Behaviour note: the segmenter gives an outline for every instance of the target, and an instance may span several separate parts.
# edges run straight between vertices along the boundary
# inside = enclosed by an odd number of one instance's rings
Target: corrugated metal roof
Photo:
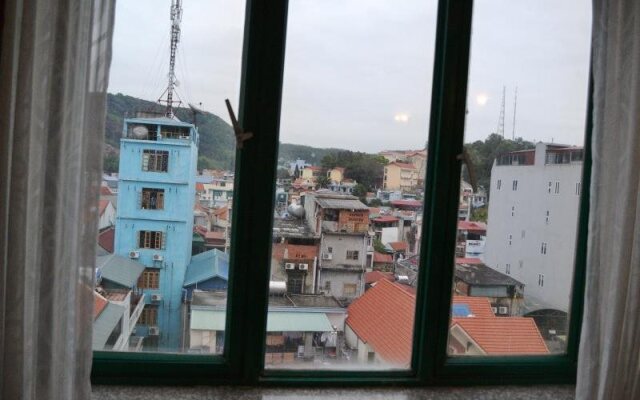
[[[267,332],[329,332],[333,330],[332,326],[325,313],[311,312],[306,312],[268,311]],[[221,331],[225,329],[226,310],[192,310],[190,329]]]
[[[113,254],[101,256],[96,257],[96,267],[100,269],[102,278],[123,286],[130,288],[134,286],[145,268],[143,264],[139,263],[128,258]]]
[[[192,256],[190,264],[188,265],[185,273],[184,286],[189,286],[216,277],[220,277],[221,279],[228,280],[228,256],[227,254],[216,249],[214,249]]]
[[[125,307],[109,302],[104,309],[96,319],[93,324],[92,348],[95,350],[103,349],[111,333],[112,333],[125,311]]]
[[[327,209],[338,209],[361,210],[369,210],[369,207],[368,207],[357,199],[344,199],[328,198],[316,197],[316,201],[320,207]]]

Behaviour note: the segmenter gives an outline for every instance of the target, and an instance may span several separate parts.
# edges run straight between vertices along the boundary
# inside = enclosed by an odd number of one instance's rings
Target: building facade
[[[195,198],[195,180],[197,160],[198,133],[193,125],[167,118],[137,118],[125,120],[120,150],[119,184],[115,242],[115,253],[135,260],[147,266],[147,275],[152,276],[143,287],[148,304],[138,334],[147,335],[144,343],[159,350],[176,350],[180,348],[182,319],[181,312],[182,286],[187,266],[191,259],[193,227],[193,213]]]
[[[574,267],[574,258],[581,187],[583,148],[538,143],[535,149],[509,153],[497,158],[492,169],[486,244],[483,259],[487,265],[518,280],[525,284],[525,304],[529,311],[548,309],[568,312]]]
[[[417,188],[418,184],[418,171],[412,164],[399,162],[392,162],[384,167],[383,190],[390,190],[411,191]]]

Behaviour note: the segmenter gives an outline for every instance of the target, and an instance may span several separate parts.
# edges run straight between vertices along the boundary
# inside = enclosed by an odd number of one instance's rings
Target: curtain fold
[[[633,0],[594,0],[593,71],[594,84],[593,135],[593,160],[587,266],[587,283],[578,370],[576,399],[640,399],[640,2]]]
[[[101,176],[102,145],[104,132],[105,107],[114,13],[114,0],[6,0],[5,5],[0,58],[0,282],[0,399],[84,399],[90,397],[91,335],[93,308],[94,255],[97,230],[97,201]]]

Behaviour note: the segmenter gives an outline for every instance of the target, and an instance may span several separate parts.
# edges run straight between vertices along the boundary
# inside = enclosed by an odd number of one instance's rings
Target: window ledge
[[[571,385],[504,386],[472,387],[391,388],[356,388],[352,389],[302,388],[266,388],[244,387],[178,387],[120,386],[96,385],[93,388],[92,400],[156,400],[173,399],[178,400],[213,399],[228,400],[252,400],[266,398],[271,400],[286,399],[335,399],[370,400],[375,398],[393,400],[423,400],[436,399],[441,400],[454,399],[458,400],[471,398],[484,400],[505,399],[513,400],[520,399],[552,399],[557,400],[574,399],[575,386]]]

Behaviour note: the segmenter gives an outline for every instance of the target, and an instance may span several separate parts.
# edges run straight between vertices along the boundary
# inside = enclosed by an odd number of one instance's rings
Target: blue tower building
[[[123,134],[120,144],[120,154],[118,200],[115,239],[115,254],[135,259],[146,266],[137,286],[145,293],[146,304],[135,334],[144,337],[143,348],[167,351],[178,351],[182,349],[183,314],[182,309],[183,285],[186,269],[191,260],[193,225],[193,215],[198,147],[198,132],[194,125],[182,122],[175,117],[125,119]]]

